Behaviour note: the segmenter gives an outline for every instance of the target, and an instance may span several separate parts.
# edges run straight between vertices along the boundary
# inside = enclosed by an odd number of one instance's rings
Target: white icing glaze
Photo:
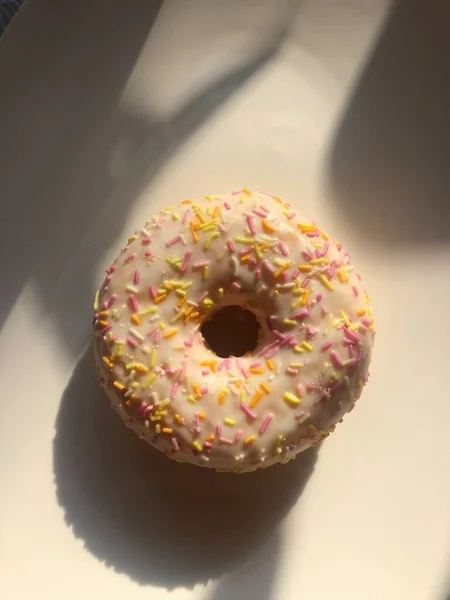
[[[96,298],[94,309],[94,348],[101,379],[113,407],[139,436],[175,459],[221,470],[247,471],[285,461],[322,440],[354,405],[367,379],[374,329],[369,300],[346,252],[314,224],[298,216],[288,204],[265,194],[245,190],[225,196],[207,196],[202,200],[165,209],[134,234],[113,265],[107,271],[107,277]],[[258,346],[248,357],[221,359],[205,346],[200,331],[202,319],[228,304],[252,309],[260,324]]]

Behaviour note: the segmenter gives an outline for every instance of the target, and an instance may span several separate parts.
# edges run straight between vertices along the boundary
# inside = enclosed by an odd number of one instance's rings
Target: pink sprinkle
[[[313,256],[308,252],[307,251],[303,251],[302,253],[305,259],[308,261],[312,260]]]
[[[201,371],[202,376],[206,376],[209,375],[210,371],[206,369],[205,369]]]
[[[335,352],[334,350],[330,352],[330,356],[333,362],[336,366],[340,367],[342,366],[342,362],[336,351]]]
[[[107,275],[105,278],[105,282],[109,283],[112,280],[112,276],[111,275]]]
[[[134,274],[134,278],[133,280],[135,285],[138,285],[140,280],[140,270],[138,269],[136,269]]]
[[[280,241],[278,245],[280,250],[283,255],[284,256],[288,256],[289,253],[287,248],[284,242]]]
[[[252,257],[249,262],[249,269],[251,265],[252,269],[253,267],[257,266],[258,262],[256,258],[254,257]]]
[[[130,346],[134,347],[138,347],[139,344],[138,343],[135,339],[130,336],[127,336],[127,342]]]
[[[201,303],[208,295],[208,291],[206,291],[202,294],[201,295],[198,300],[198,303]]]
[[[268,414],[261,425],[259,432],[261,434],[263,434],[266,430],[273,418],[273,416],[272,414]]]
[[[326,316],[329,312],[328,309],[323,306],[322,305],[321,310],[322,316]]]
[[[217,424],[216,427],[216,434],[219,436],[221,436],[222,432],[222,426],[221,424]]]
[[[238,291],[240,291],[242,287],[238,282],[234,281],[231,285],[231,287],[232,287]]]
[[[231,208],[231,206],[228,201],[225,201],[223,204],[226,209],[226,210],[230,210]]]
[[[137,254],[136,253],[132,253],[128,255],[125,262],[130,262],[136,258],[137,256]]]
[[[111,330],[113,326],[112,325],[108,325],[106,326],[102,329],[100,333],[102,334],[100,335],[105,335],[107,332]]]
[[[256,234],[256,230],[253,218],[249,215],[247,217],[247,221],[249,229],[251,234],[254,235]]]
[[[161,332],[158,328],[155,333],[155,342],[156,344],[160,341],[161,337]]]
[[[211,261],[209,260],[202,260],[204,261],[200,261],[193,264],[192,267],[194,270],[201,269],[211,264]]]
[[[328,341],[324,342],[321,347],[321,350],[324,351],[328,350],[332,345],[332,343],[329,339]]]
[[[115,343],[119,338],[119,335],[116,333],[112,335],[112,339]]]
[[[293,211],[287,215],[288,220],[290,220],[297,214],[295,213],[297,212]]]
[[[302,288],[306,288],[310,282],[310,278],[307,277],[302,281],[301,286]]]
[[[156,325],[150,329],[147,333],[147,336],[151,337],[153,335],[157,328],[157,325]]]
[[[354,357],[354,347],[351,343],[350,345],[349,343],[348,348],[349,357],[352,358]]]
[[[221,443],[228,444],[226,445],[231,445],[233,444],[233,440],[224,437],[220,437],[219,439]]]
[[[185,340],[183,341],[185,342],[183,342],[186,347],[191,347],[193,346],[193,342],[191,340],[187,339]]]
[[[207,450],[210,450],[213,446],[211,442],[207,441],[205,441],[203,445]]]
[[[176,236],[170,240],[166,242],[166,247],[170,247],[174,245],[180,241],[181,239],[180,235]]]
[[[160,218],[159,218],[156,224],[156,228],[159,229],[161,229],[163,225],[166,221],[166,219]]]
[[[129,302],[133,311],[136,312],[139,310],[139,305],[136,296],[133,294],[132,293],[129,297]]]
[[[182,223],[185,224],[186,224],[191,214],[191,211],[188,207],[185,212],[182,219]]]
[[[300,319],[305,318],[309,316],[309,312],[306,308],[291,314],[291,319]]]
[[[307,326],[306,330],[306,334],[307,338],[311,339],[316,335],[318,330],[317,329],[310,326]]]
[[[291,277],[292,280],[294,280],[299,276],[300,272],[297,268],[296,268],[293,273]]]
[[[327,243],[326,242],[320,254],[321,257],[325,257],[329,249],[329,244]]]
[[[242,189],[240,190],[238,190],[231,193],[232,196],[235,196],[240,194],[244,191]]]
[[[174,436],[171,440],[173,446],[175,450],[175,451],[179,451],[179,447],[177,439]]]
[[[233,254],[231,253],[235,252],[235,247],[233,241],[230,239],[228,239],[227,242],[227,246],[230,254]]]
[[[106,303],[105,308],[108,309],[113,305],[117,298],[117,295],[113,293]]]
[[[270,273],[273,275],[275,273],[275,269],[274,268],[269,262],[266,258],[262,262],[262,266]]]
[[[192,251],[188,250],[187,250],[184,256],[183,263],[181,268],[181,272],[184,273],[185,273],[189,265],[191,259],[192,253]]]
[[[151,285],[149,288],[149,293],[150,297],[154,299],[156,298],[158,294],[157,295],[157,290],[155,286]]]
[[[317,303],[321,302],[322,298],[322,294],[320,293],[319,292],[316,296],[316,299],[315,297]]]
[[[142,238],[141,243],[143,245],[147,245],[151,243],[152,242],[152,238],[149,236],[145,236],[147,237]]]
[[[171,399],[174,399],[176,395],[178,387],[178,383],[176,382],[174,382],[171,389],[170,396]]]
[[[256,362],[250,364],[250,368],[256,368],[260,367],[261,363],[260,361]]]
[[[311,382],[306,384],[308,385],[306,386],[308,391],[309,392],[313,391],[315,387],[315,384]]]
[[[358,297],[359,295],[359,291],[357,287],[357,286],[353,285],[355,286],[352,286],[353,294],[354,292],[355,297]]]
[[[298,373],[299,372],[295,369],[291,367],[289,367],[286,369],[286,373],[288,373],[290,375],[297,375]]]
[[[144,254],[144,255],[146,258],[150,258],[154,256],[152,252],[150,251],[146,251]]]
[[[304,388],[302,384],[300,382],[296,387],[296,391],[299,397],[303,397],[304,395]]]
[[[255,274],[255,279],[257,280],[261,279],[261,269],[256,269]]]
[[[307,232],[306,235],[308,238],[313,238],[318,237],[318,232],[316,231],[312,232]]]
[[[207,393],[208,395],[209,389],[206,385],[205,387],[201,388],[201,392],[202,396],[206,395]]]
[[[253,420],[256,419],[256,415],[248,406],[243,403],[241,403],[240,406],[241,410],[243,410],[249,418]]]
[[[235,437],[235,441],[234,439],[235,442],[241,441],[240,440],[242,436],[242,430],[237,430]]]
[[[221,233],[225,233],[227,230],[226,226],[221,221],[218,225],[218,228]]]
[[[179,378],[179,382],[183,382],[186,376],[187,368],[187,361],[188,360],[184,359],[182,365],[182,369],[181,367]]]
[[[253,246],[249,246],[239,251],[239,255],[240,257],[244,256],[253,252]]]
[[[373,324],[373,320],[365,316],[361,318],[361,323],[367,327],[369,327]]]
[[[264,213],[261,209],[255,208],[252,212],[258,216],[262,218],[264,218],[266,217],[266,213]]]
[[[108,269],[110,273],[114,272],[117,268],[117,265],[113,264],[112,263]]]
[[[336,267],[336,261],[333,260],[331,263],[327,273],[329,278],[331,279],[334,276]]]
[[[270,212],[270,211],[266,206],[262,205],[261,204],[259,208],[267,214],[271,213]]]
[[[359,336],[348,328],[349,327],[344,327],[343,330],[345,337],[354,342],[357,343],[359,342]]]
[[[227,363],[227,359],[223,359],[225,360],[222,360],[219,364],[217,368],[218,371],[220,371],[225,367]]]

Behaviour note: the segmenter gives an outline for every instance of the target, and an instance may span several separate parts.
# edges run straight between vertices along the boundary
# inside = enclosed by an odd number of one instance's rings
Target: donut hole
[[[202,324],[201,332],[207,347],[220,357],[225,358],[232,356],[239,357],[254,350],[257,347],[260,325],[254,313],[239,306],[230,305],[218,310]]]

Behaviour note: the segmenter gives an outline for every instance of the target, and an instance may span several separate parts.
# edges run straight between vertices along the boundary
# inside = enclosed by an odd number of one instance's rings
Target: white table
[[[444,600],[450,593],[450,229],[449,76],[448,2],[403,0],[393,8],[388,0],[178,0],[155,1],[29,0],[0,42],[1,288],[0,298],[1,398],[0,439],[0,596],[6,600],[138,599],[265,600]],[[105,266],[129,233],[158,208],[188,196],[232,190],[245,186],[278,194],[337,234],[351,251],[372,296],[378,331],[371,381],[355,411],[317,453],[307,453],[286,466],[247,476],[218,475],[167,461],[124,430],[98,390],[88,351],[92,297]]]

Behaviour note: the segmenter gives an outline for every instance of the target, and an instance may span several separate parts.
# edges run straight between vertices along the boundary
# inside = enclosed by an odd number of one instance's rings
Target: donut
[[[95,360],[102,384],[113,408],[117,410],[126,424],[143,439],[173,459],[223,471],[244,472],[290,460],[300,452],[323,441],[354,406],[368,380],[371,351],[375,333],[369,298],[347,252],[314,222],[303,218],[288,204],[277,197],[245,189],[226,195],[208,195],[199,201],[186,199],[161,211],[130,237],[115,261],[107,268],[105,279],[95,298],[93,323]],[[222,320],[222,332],[214,342],[214,327]]]

